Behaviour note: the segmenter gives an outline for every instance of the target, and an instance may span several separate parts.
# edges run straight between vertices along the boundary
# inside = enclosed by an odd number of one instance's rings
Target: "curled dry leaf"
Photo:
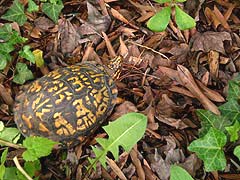
[[[176,128],[177,129],[181,129],[181,130],[190,127],[184,123],[181,119],[169,118],[163,116],[158,114],[155,115],[155,116],[157,119],[158,120],[163,123],[168,124],[168,125]]]
[[[80,41],[80,36],[77,32],[75,28],[69,20],[65,19],[61,20],[60,21],[59,26],[59,30],[60,44],[61,52],[64,54],[73,52],[73,50],[77,47],[78,43],[79,39]]]
[[[204,108],[209,110],[216,114],[220,114],[220,112],[215,104],[212,103],[202,92],[198,87],[193,78],[191,74],[188,70],[188,69],[181,65],[178,65],[177,70],[178,68],[178,71],[179,77],[182,83],[181,84],[187,88],[191,93],[195,95],[196,98],[200,101]]]
[[[138,112],[138,109],[136,107],[132,102],[128,101],[124,101],[124,102],[115,108],[115,112],[113,114],[110,118],[111,120],[119,118],[121,116],[130,112]]]
[[[121,180],[127,180],[127,179],[124,174],[115,162],[111,159],[107,157],[105,158],[107,158],[107,162],[108,164],[111,168]]]
[[[111,19],[109,15],[103,15],[97,10],[98,9],[88,2],[87,1],[88,17],[87,23],[81,19],[79,19],[83,24],[78,28],[78,32],[79,32],[81,36],[87,36],[87,39],[91,40],[94,44],[97,44],[101,39],[101,33],[107,31],[111,23]]]
[[[34,24],[37,29],[39,29],[39,31],[44,32],[48,31],[54,27],[55,26],[54,22],[49,19],[49,18],[44,17],[40,17],[34,20]]]
[[[208,61],[209,65],[210,73],[211,74],[213,78],[217,78],[218,77],[219,65],[219,52],[212,50],[210,50],[208,54]]]
[[[206,32],[204,33],[197,33],[192,39],[193,44],[191,50],[192,51],[199,51],[208,52],[211,50],[212,50],[225,54],[224,41],[232,41],[231,36],[228,32]]]

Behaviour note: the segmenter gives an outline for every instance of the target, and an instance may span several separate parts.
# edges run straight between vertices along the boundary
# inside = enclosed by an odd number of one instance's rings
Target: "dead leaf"
[[[219,63],[219,52],[212,50],[210,50],[208,54],[208,61],[210,72],[211,75],[214,79],[218,77]]]
[[[54,27],[55,26],[54,22],[49,19],[49,18],[44,17],[40,17],[36,19],[35,18],[34,24],[37,29],[39,29],[39,31],[44,32],[48,31]]]
[[[79,32],[81,36],[88,36],[85,38],[90,40],[95,44],[97,44],[101,39],[101,33],[107,31],[110,25],[111,21],[111,19],[109,15],[103,15],[97,10],[98,9],[88,2],[87,3],[88,14],[88,18],[87,22],[81,19],[79,19],[83,24],[78,28],[78,32]]]
[[[188,69],[181,65],[178,65],[177,70],[178,68],[179,77],[182,85],[186,87],[201,103],[205,109],[209,110],[216,114],[220,114],[220,112],[215,104],[212,103],[202,92],[198,87],[193,78],[191,74],[188,70]]]
[[[191,50],[192,51],[199,51],[208,52],[211,50],[213,50],[223,54],[226,54],[224,46],[224,41],[230,41],[231,44],[232,40],[230,34],[227,32],[213,32],[207,31],[209,32],[201,33],[197,33],[192,39],[193,44]]]

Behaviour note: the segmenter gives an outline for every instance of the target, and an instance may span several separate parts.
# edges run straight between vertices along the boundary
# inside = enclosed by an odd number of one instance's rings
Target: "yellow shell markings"
[[[15,98],[20,100],[15,105],[15,110],[14,114],[16,123],[24,135],[38,135],[47,137],[54,140],[63,142],[77,139],[81,136],[87,135],[100,125],[100,124],[113,109],[115,100],[117,95],[117,90],[113,81],[102,69],[90,64],[85,64],[78,66],[73,66],[62,68],[55,70],[33,82],[28,89],[26,89],[21,96]]]

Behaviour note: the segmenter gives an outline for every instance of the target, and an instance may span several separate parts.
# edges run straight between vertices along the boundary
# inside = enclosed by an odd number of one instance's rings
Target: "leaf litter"
[[[144,137],[128,154],[120,147],[120,158],[117,162],[112,160],[112,155],[108,154],[108,163],[106,171],[97,163],[97,170],[89,175],[88,179],[168,179],[171,165],[176,164],[184,168],[196,179],[210,179],[218,176],[227,179],[236,176],[237,167],[231,161],[234,156],[229,155],[228,168],[223,172],[205,173],[201,162],[195,154],[188,152],[187,147],[196,137],[199,130],[205,133],[206,129],[200,129],[202,123],[207,123],[207,121],[200,122],[196,115],[196,109],[206,109],[212,112],[211,116],[215,117],[219,112],[217,107],[226,101],[228,81],[240,71],[239,51],[240,47],[240,39],[238,27],[240,22],[239,15],[239,5],[230,1],[187,1],[185,8],[199,23],[196,29],[180,31],[175,27],[175,22],[170,22],[167,31],[162,33],[154,33],[146,28],[146,21],[162,7],[152,1],[141,0],[137,1],[130,0],[126,1],[111,0],[83,1],[64,1],[64,8],[60,18],[56,24],[46,16],[35,13],[27,18],[34,23],[26,23],[22,26],[13,23],[12,28],[29,38],[27,43],[34,49],[39,49],[43,51],[45,63],[40,69],[29,63],[35,78],[41,77],[43,71],[47,72],[59,67],[77,63],[83,60],[95,60],[99,63],[106,62],[116,54],[124,57],[121,75],[116,82],[120,99],[114,111],[104,124],[108,121],[113,121],[122,115],[131,112],[140,112],[148,116],[148,126]],[[93,152],[90,147],[97,144],[95,137],[106,137],[106,133],[100,128],[83,143],[72,150],[77,155],[78,165],[62,159],[63,150],[55,149],[50,157],[42,159],[41,179],[82,179],[88,163],[87,157],[93,157]],[[15,72],[12,66],[20,60],[13,56],[13,63],[8,64],[6,68],[0,73],[0,119],[9,127],[14,127],[10,109],[13,103],[13,98],[19,92],[19,87],[12,82]],[[3,9],[7,9],[9,2],[3,0]],[[69,160],[76,161],[74,154]],[[70,173],[65,174],[66,168]],[[6,22],[1,20],[1,24]]]

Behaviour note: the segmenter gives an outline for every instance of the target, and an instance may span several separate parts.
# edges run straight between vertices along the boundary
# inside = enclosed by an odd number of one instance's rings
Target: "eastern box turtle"
[[[14,109],[14,120],[24,136],[43,136],[56,141],[67,143],[81,137],[87,136],[101,124],[111,112],[113,110],[116,100],[118,92],[113,79],[113,75],[109,75],[103,66],[90,63],[85,63],[78,65],[74,65],[57,69],[38,79],[24,88],[16,98]],[[116,57],[112,62],[119,62],[120,57]],[[118,65],[111,65],[111,68],[118,68]]]

